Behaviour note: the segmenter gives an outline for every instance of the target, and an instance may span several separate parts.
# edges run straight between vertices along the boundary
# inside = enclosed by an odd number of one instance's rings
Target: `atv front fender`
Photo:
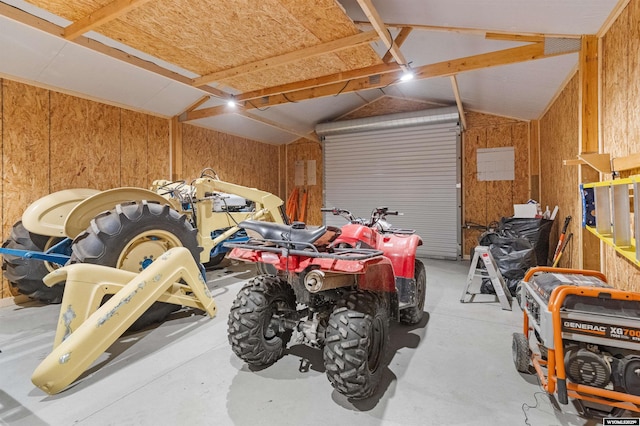
[[[113,209],[116,205],[131,201],[140,201],[145,200],[168,205],[175,208],[167,199],[152,191],[143,188],[127,187],[122,187],[100,192],[92,196],[77,204],[69,213],[64,224],[64,231],[65,235],[72,239],[88,228],[92,219],[100,213],[106,211]]]
[[[393,266],[393,270],[396,277],[410,278],[414,278],[414,270],[417,246],[422,245],[422,240],[418,235],[412,234],[385,234],[383,238],[379,238],[377,249],[382,250],[385,256],[390,259]]]

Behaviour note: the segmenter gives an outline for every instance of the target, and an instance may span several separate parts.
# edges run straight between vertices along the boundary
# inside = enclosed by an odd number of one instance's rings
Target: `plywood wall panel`
[[[566,216],[572,216],[572,220],[568,229],[568,233],[574,233],[575,242],[564,255],[560,265],[564,267],[579,267],[579,248],[581,228],[581,203],[578,188],[578,167],[562,166],[562,159],[576,158],[578,153],[579,135],[578,115],[579,111],[579,81],[577,73],[569,82],[554,104],[540,121],[540,170],[541,178],[540,199],[541,205],[559,206],[559,212],[551,232],[550,242],[551,250],[555,249],[560,229]]]
[[[191,125],[185,124],[183,127],[183,179],[193,179],[199,177],[201,171],[205,168],[213,168],[219,175],[222,180],[232,181],[225,173],[224,161],[221,157],[220,148],[221,143],[218,140],[220,134],[214,131]]]
[[[513,181],[489,181],[487,184],[487,217],[492,220],[500,220],[500,218],[513,215]],[[502,147],[508,147],[513,146],[511,139],[511,125],[507,126],[490,126],[487,130],[487,148]]]
[[[160,117],[148,116],[147,122],[148,130],[148,139],[147,143],[148,149],[148,174],[146,186],[149,186],[154,180],[161,179],[171,179],[170,166],[169,167],[170,157],[170,153],[169,120]]]
[[[121,185],[121,168],[120,161],[121,157],[120,113],[119,108],[91,101],[88,106],[88,115],[85,124],[85,132],[88,136],[86,163],[87,169],[87,177],[91,182],[92,186],[100,190],[106,190]]]
[[[468,129],[463,135],[463,205],[463,222],[483,225],[487,225],[487,181],[477,181],[477,150],[480,148],[486,148],[486,128],[480,127]],[[463,231],[463,254],[469,254],[471,249],[476,246],[478,242],[478,238],[483,231],[476,229],[470,228]]]
[[[121,168],[121,185],[145,188],[149,186],[148,179],[148,163],[147,159],[148,151],[147,143],[148,139],[147,115],[136,112],[126,112],[120,111],[121,117],[121,154],[120,158]]]
[[[190,179],[198,177],[204,168],[211,167],[216,171],[222,180],[241,185],[260,189],[277,195],[279,191],[279,147],[191,125],[183,125],[183,167],[185,178]]]
[[[530,198],[530,167],[529,162],[530,158],[529,141],[529,123],[516,123],[511,126],[512,136],[512,143],[514,147],[515,169],[515,179],[513,183],[513,189],[512,204],[518,204],[526,203]]]
[[[69,188],[96,188],[89,177],[88,164],[92,161],[89,157],[91,152],[89,148],[90,140],[90,129],[87,122],[89,114],[89,107],[90,101],[51,91],[51,108],[49,116],[51,131],[50,143],[51,159],[51,192]]]
[[[49,138],[48,116],[49,106],[49,91],[3,79],[3,180],[3,235],[7,235],[13,223],[19,220],[25,208],[34,201],[49,192],[49,174],[50,162],[48,142]]]
[[[463,197],[464,222],[471,222],[483,225],[488,225],[492,222],[500,221],[501,217],[508,217],[513,215],[513,204],[526,202],[529,198],[530,161],[529,154],[529,123],[509,118],[468,111],[466,115],[467,121],[467,129],[463,133]],[[514,147],[515,181],[477,181],[477,149],[493,147]],[[481,231],[470,229],[463,229],[463,254],[468,255],[470,251],[477,243],[477,239]]]
[[[424,110],[433,107],[439,107],[439,105],[434,105],[423,101],[409,100],[385,95],[371,102],[370,102],[340,118],[340,120],[348,120],[389,114],[406,112]]]
[[[602,108],[601,112],[603,152],[611,153],[615,157],[640,153],[640,90],[638,82],[638,76],[640,72],[640,4],[636,1],[631,1],[602,39]],[[604,272],[615,287],[640,292],[640,269],[615,252],[610,246],[604,244],[602,263]],[[640,169],[624,172],[623,175],[639,173]]]
[[[305,185],[298,187],[299,193],[299,201],[302,202],[302,192],[307,192],[307,212],[306,223],[312,225],[321,225],[323,222],[322,212],[320,210],[323,206],[323,173],[324,169],[323,158],[323,149],[321,144],[303,139],[301,139],[287,145],[286,154],[286,166],[287,188],[286,199],[291,194],[295,187],[295,165],[296,161],[303,161],[305,164]],[[310,160],[316,161],[316,185],[308,185],[308,171],[307,167]],[[335,206],[341,208],[352,209],[352,206]]]
[[[13,223],[20,218],[25,208],[35,200],[51,192],[74,187],[89,187],[104,189],[128,185],[148,187],[152,178],[169,178],[169,124],[168,120],[120,109],[115,107],[7,80],[0,80],[0,133],[2,184],[1,190],[2,208],[3,239],[7,237]],[[3,282],[0,295],[7,297],[9,285]]]

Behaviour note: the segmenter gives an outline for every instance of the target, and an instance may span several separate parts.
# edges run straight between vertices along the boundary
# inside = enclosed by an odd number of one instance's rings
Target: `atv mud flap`
[[[213,318],[216,313],[216,305],[209,292],[199,268],[188,249],[179,246],[168,251],[139,274],[108,267],[86,264],[73,264],[52,272],[43,279],[48,286],[67,280],[57,327],[53,350],[36,369],[32,376],[32,382],[48,394],[55,394],[66,388],[110,346],[156,301],[178,304],[204,310]],[[114,294],[109,300],[99,307],[104,295]],[[182,279],[187,285],[178,283]]]
[[[399,309],[417,306],[417,297],[416,284],[415,279],[411,278],[398,277],[396,280],[396,290],[398,295]]]

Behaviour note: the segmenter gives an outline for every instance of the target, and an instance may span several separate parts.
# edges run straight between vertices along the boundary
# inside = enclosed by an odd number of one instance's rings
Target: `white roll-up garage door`
[[[391,210],[398,210],[403,216],[389,216],[388,221],[397,227],[414,229],[423,238],[423,245],[417,250],[420,256],[448,259],[460,259],[460,246],[460,142],[457,109],[454,115],[448,107],[438,117],[436,111],[428,110],[428,120],[416,120],[416,113],[410,113],[409,120],[403,125],[402,114],[365,119],[374,126],[372,130],[367,130],[367,126],[361,126],[363,120],[352,120],[344,122],[342,133],[339,123],[330,123],[332,127],[328,132],[319,125],[316,130],[324,139],[324,206],[350,210],[355,216],[367,218],[375,207],[386,206]],[[345,223],[344,219],[325,213],[325,224],[339,226]]]

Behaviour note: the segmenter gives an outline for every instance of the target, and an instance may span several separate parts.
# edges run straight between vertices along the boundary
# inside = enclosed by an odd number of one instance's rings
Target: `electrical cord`
[[[521,407],[525,418],[524,421],[525,425],[530,426],[532,426],[530,422],[528,417],[527,412],[530,409],[535,409],[539,407],[540,403],[538,399],[537,398],[538,395],[543,395],[547,392],[536,392],[532,395],[534,396],[535,404],[533,406],[526,403],[523,403]]]

